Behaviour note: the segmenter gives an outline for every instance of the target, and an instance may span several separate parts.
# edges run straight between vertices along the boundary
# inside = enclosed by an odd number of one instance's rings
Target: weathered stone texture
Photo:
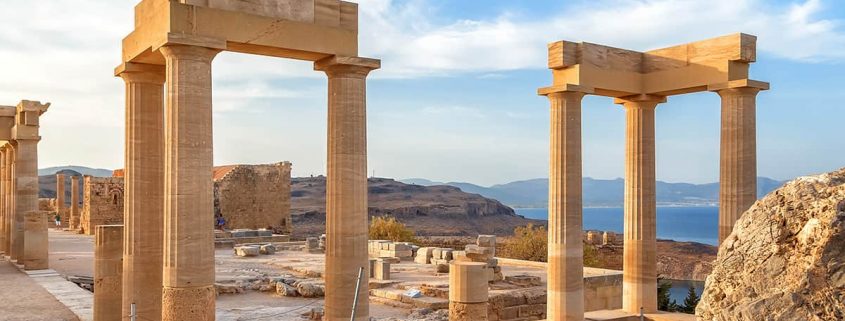
[[[118,225],[123,224],[124,209],[124,179],[121,177],[106,177],[108,178],[85,176],[84,181],[83,204],[80,225],[82,230],[85,234],[94,235],[95,227],[101,225]]]
[[[828,174],[798,178],[758,201],[737,221],[732,232],[721,245],[713,272],[707,279],[704,292],[696,311],[699,320],[769,320],[845,320],[845,227],[845,168]]]
[[[248,229],[269,228],[280,234],[289,234],[291,230],[290,201],[290,177],[291,165],[288,161],[276,164],[256,165],[235,165],[214,167],[214,201],[216,214],[222,215],[225,219],[227,229]]]

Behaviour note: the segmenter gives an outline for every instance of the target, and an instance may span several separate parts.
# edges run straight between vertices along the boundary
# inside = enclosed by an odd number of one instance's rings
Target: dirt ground
[[[77,317],[43,288],[28,276],[19,270],[8,261],[0,260],[0,306],[0,320],[7,321],[18,321],[22,320],[37,321],[77,321]]]

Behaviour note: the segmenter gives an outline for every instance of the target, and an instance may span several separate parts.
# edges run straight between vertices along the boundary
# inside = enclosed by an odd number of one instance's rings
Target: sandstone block
[[[283,282],[277,282],[276,285],[276,293],[279,295],[289,297],[294,297],[299,296],[298,290],[294,287]]]
[[[261,245],[259,249],[260,254],[269,255],[275,254],[276,250],[276,248],[274,245],[270,244],[263,244],[265,245]]]
[[[297,291],[302,297],[311,298],[321,297],[324,296],[325,290],[325,285],[319,283],[313,282],[301,282],[297,284]]]
[[[380,259],[375,261],[374,268],[374,278],[378,280],[390,280],[390,262]]]
[[[260,253],[260,247],[258,246],[249,245],[247,246],[239,246],[234,248],[235,255],[243,257],[247,257],[258,256]]]
[[[467,245],[465,248],[465,255],[470,259],[475,262],[488,262],[493,256],[492,252],[490,248],[477,246],[478,245]]]
[[[496,246],[496,236],[494,235],[479,235],[477,239],[477,241],[476,245],[480,246],[481,247],[488,247],[495,248]]]
[[[429,264],[431,259],[433,255],[433,248],[429,247],[421,247],[417,250],[414,262],[421,264]]]

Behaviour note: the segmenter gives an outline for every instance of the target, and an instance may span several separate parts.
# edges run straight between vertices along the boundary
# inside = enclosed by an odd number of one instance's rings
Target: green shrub
[[[389,217],[385,216],[383,217],[373,217],[370,223],[369,232],[369,239],[374,240],[388,240],[396,242],[415,242],[414,232],[408,228],[394,217]]]

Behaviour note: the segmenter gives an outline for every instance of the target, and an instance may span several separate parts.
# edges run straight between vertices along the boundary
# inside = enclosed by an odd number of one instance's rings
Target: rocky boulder
[[[845,320],[845,168],[835,172],[816,176],[798,178],[756,202],[737,222],[732,233],[720,247],[713,271],[707,278],[704,292],[696,310],[697,319],[722,321],[743,320]]]

